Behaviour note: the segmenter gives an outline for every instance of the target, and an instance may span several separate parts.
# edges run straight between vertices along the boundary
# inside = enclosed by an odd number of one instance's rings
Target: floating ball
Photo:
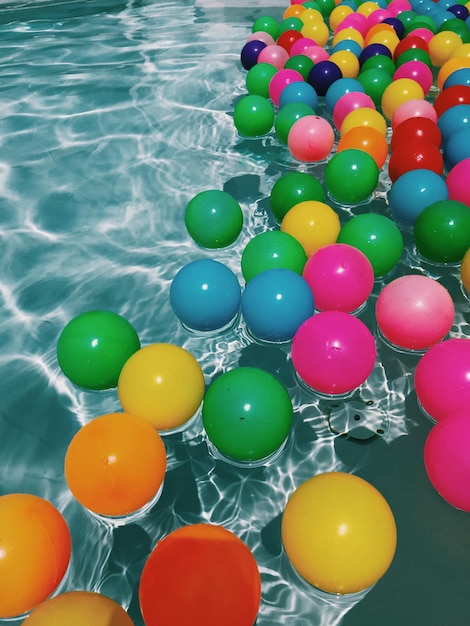
[[[360,107],[348,113],[344,118],[340,128],[340,136],[342,136],[350,130],[357,127],[369,128],[373,128],[376,130],[385,138],[387,137],[387,123],[382,115],[377,110],[367,107]]]
[[[329,58],[329,60],[337,65],[340,69],[341,73],[343,77],[347,77],[354,78],[358,76],[360,68],[359,61],[356,55],[352,51],[344,50],[337,50],[332,52]]]
[[[263,48],[265,48],[267,44],[262,41],[252,40],[247,42],[246,42],[242,49],[240,57],[241,57],[241,63],[244,69],[248,70],[252,68],[257,63],[259,54]]]
[[[118,384],[118,397],[124,411],[146,419],[159,431],[167,431],[181,428],[198,410],[204,394],[204,375],[198,362],[192,354],[183,348],[176,345],[164,343],[155,343],[140,349],[127,361],[121,372]]]
[[[379,169],[375,160],[370,154],[359,149],[348,148],[336,153],[327,163],[324,174],[325,185],[330,196],[340,204],[353,205],[366,201],[376,189],[379,177]]]
[[[461,85],[470,86],[470,68],[462,68],[451,73],[445,81],[443,85],[443,91],[453,86],[457,85]]]
[[[460,269],[460,276],[463,286],[466,291],[470,293],[470,247],[463,257]]]
[[[279,36],[280,32],[279,25],[275,18],[271,16],[267,15],[263,15],[255,20],[252,26],[252,33],[257,33],[260,31],[268,33],[275,41]]]
[[[247,39],[247,41],[251,41],[255,40],[264,42],[266,45],[270,45],[275,43],[273,38],[268,32],[264,31],[255,31],[257,32],[252,32]]]
[[[450,108],[456,106],[464,104],[469,105],[470,103],[470,86],[464,85],[455,85],[457,86],[450,87],[441,91],[433,103],[434,108],[438,117],[439,117]]]
[[[401,41],[397,47],[395,48],[393,56],[395,61],[404,53],[410,50],[414,50],[418,49],[423,51],[429,54],[429,45],[420,37],[407,34]],[[403,15],[399,15],[397,19],[403,18]],[[405,32],[407,28],[405,23]]]
[[[441,148],[442,138],[441,131],[438,124],[434,121],[426,117],[413,116],[403,120],[394,127],[391,142],[391,147],[392,153],[402,144],[417,141],[424,141],[432,143],[438,148]],[[421,166],[419,169],[423,169]]]
[[[88,591],[68,591],[52,598],[39,605],[27,618],[27,626],[85,626],[133,626],[133,622],[125,610],[115,601],[100,593]]]
[[[293,171],[282,175],[275,183],[272,188],[270,195],[270,204],[273,214],[280,223],[287,212],[295,205],[302,202],[315,200],[316,201],[324,202],[326,198],[325,192],[320,182],[310,173]]]
[[[284,444],[290,432],[293,418],[293,409],[289,394],[280,382],[270,373],[254,367],[240,367],[226,372],[212,382],[205,396],[202,411],[204,428],[208,439],[220,454],[230,460],[243,463],[259,462],[276,453]]]
[[[342,135],[337,145],[336,152],[340,152],[344,150],[355,149],[364,151],[373,158],[379,170],[383,167],[388,156],[388,144],[386,138],[378,131],[370,127],[355,127]]]
[[[437,201],[448,200],[448,191],[446,183],[443,177],[432,170],[420,169],[415,169],[405,173],[394,182],[388,192],[387,198],[392,218],[399,224],[405,226],[414,226],[417,218],[425,208]]]
[[[311,106],[307,104],[299,102],[292,102],[282,107],[277,113],[275,121],[275,132],[277,137],[282,144],[287,145],[289,134],[293,125],[299,120],[304,117],[316,115]]]
[[[289,54],[285,48],[277,44],[267,45],[267,46],[261,50],[258,56],[258,62],[266,63],[270,63],[279,70],[283,68],[285,64],[289,57]]]
[[[361,308],[366,302],[372,291],[374,283],[374,272],[369,260],[361,251],[354,247],[346,244],[334,243],[318,249],[306,262],[302,275],[309,285],[314,296],[315,308],[320,311],[335,310],[351,313]]]
[[[64,328],[59,337],[57,345],[57,356],[59,365],[65,376],[75,384],[85,389],[100,390],[109,389],[117,386],[119,375],[124,364],[130,356],[140,348],[140,340],[134,328],[126,319],[110,311],[97,310],[83,313],[72,319]]]
[[[248,243],[243,250],[241,258],[241,270],[246,282],[250,281],[254,276],[266,270],[279,268],[291,270],[301,275],[307,259],[307,257],[301,245],[293,236],[279,230],[269,230],[261,233],[252,238]]]
[[[170,304],[175,314],[183,325],[190,329],[198,331],[212,331],[226,327],[234,321],[240,309],[241,289],[237,278],[230,268],[220,262],[210,259],[198,259],[187,264],[177,272],[171,284],[170,291]]]
[[[249,94],[253,95],[257,95],[265,98],[269,98],[269,83],[278,70],[273,65],[266,63],[256,63],[248,72],[246,78],[246,87]]]
[[[287,144],[293,157],[302,162],[318,162],[326,159],[329,155],[333,147],[335,138],[333,129],[331,125],[325,118],[315,115],[309,115],[300,118],[292,126],[288,135]]]
[[[358,387],[368,378],[374,367],[376,356],[376,349],[373,335],[362,321],[350,314],[340,311],[325,311],[313,315],[300,326],[293,338],[291,352],[292,362],[296,372],[300,378],[308,387],[322,394],[333,395],[341,395],[352,391]]]
[[[386,71],[392,77],[395,71],[396,71],[396,67],[394,61],[390,57],[385,54],[379,54],[370,57],[366,60],[364,62],[361,67],[361,73],[367,71],[371,70],[382,71]]]
[[[309,57],[314,63],[314,65],[322,61],[325,61],[329,59],[329,54],[326,49],[319,45],[315,44],[316,45],[310,46],[303,51],[303,54]]]
[[[222,623],[227,626],[252,626],[258,613],[261,596],[261,583],[257,564],[249,548],[235,535],[224,527],[210,524],[196,524],[180,527],[159,541],[148,558],[143,568],[138,591],[141,610],[146,626],[159,626],[166,623],[175,626],[218,626]]]
[[[290,84],[297,82],[305,82],[301,74],[295,70],[287,69],[280,69],[273,77],[269,84],[269,94],[271,99],[275,106],[279,106],[279,101],[282,91]]]
[[[460,202],[470,208],[470,189],[467,183],[470,172],[470,158],[466,158],[455,165],[448,173],[446,181],[449,192],[449,198],[454,201]]]
[[[384,90],[381,103],[381,107],[383,112],[388,119],[392,120],[394,114],[397,108],[406,101],[414,99],[424,99],[424,92],[420,84],[416,81],[410,78],[400,78],[395,80]]]
[[[301,244],[308,257],[322,246],[335,243],[341,228],[339,217],[337,213],[328,204],[318,201],[312,200],[301,202],[291,208],[284,217],[281,223],[281,231],[288,233],[297,239]]]
[[[432,72],[428,65],[421,61],[414,60],[406,62],[399,66],[393,76],[393,80],[404,78],[412,79],[419,83],[422,88],[425,95],[427,95],[432,85],[433,79]]]
[[[291,49],[295,42],[303,38],[302,34],[297,30],[292,29],[288,29],[281,33],[276,43],[276,44],[281,46],[281,47],[285,48],[288,53],[291,54]]]
[[[441,67],[449,59],[452,52],[462,44],[462,39],[455,33],[446,30],[435,34],[428,44],[430,56],[434,66]]]
[[[156,497],[163,484],[166,468],[166,454],[164,444],[153,426],[143,418],[123,413],[112,413],[95,418],[82,427],[74,436],[69,445],[65,457],[65,475],[68,486],[76,500],[87,509],[98,515],[117,517],[127,516],[141,509]]]
[[[202,247],[213,249],[223,248],[229,246],[238,238],[243,226],[243,214],[240,206],[233,196],[221,190],[207,190],[199,193],[190,200],[185,211],[185,224],[189,234],[196,243]]]
[[[62,515],[49,501],[34,495],[23,493],[0,495],[0,534],[1,542],[0,575],[1,584],[0,605],[0,619],[14,618],[30,611],[48,598],[57,588],[63,579],[69,565],[71,554],[71,538],[68,526]]]
[[[429,118],[435,125],[437,122],[437,114],[432,104],[428,100],[413,99],[405,102],[398,107],[395,112],[392,119],[392,131],[408,118]]]
[[[305,81],[308,79],[308,75],[314,63],[310,58],[301,52],[294,55],[289,58],[285,63],[284,68],[289,69],[293,69],[299,72],[303,77]],[[294,45],[291,51],[291,53],[294,49]]]
[[[350,92],[339,98],[334,107],[333,112],[333,120],[334,126],[338,129],[340,129],[345,117],[352,111],[359,108],[365,108],[375,109],[375,105],[371,97],[362,91]]]
[[[325,96],[329,88],[335,81],[340,79],[343,77],[340,69],[334,62],[328,60],[324,60],[315,64],[309,72],[308,81],[315,89],[319,96]]]
[[[251,94],[242,97],[235,106],[234,113],[234,124],[240,135],[247,137],[260,137],[269,133],[273,127],[275,115],[272,103],[261,96]]]
[[[279,107],[282,108],[288,104],[293,103],[302,103],[310,106],[314,111],[318,103],[318,97],[313,87],[308,82],[300,82],[296,81],[289,84],[283,89],[279,99]]]
[[[325,48],[328,42],[329,37],[330,33],[327,24],[321,19],[316,19],[310,21],[302,27],[301,31],[304,36],[305,37],[313,39],[319,46]]]
[[[367,69],[363,71],[358,75],[358,79],[363,86],[366,94],[371,97],[373,102],[376,107],[380,106],[383,94],[387,86],[391,83],[393,79],[389,72],[383,69]]]
[[[443,151],[445,167],[449,171],[459,163],[465,159],[470,158],[470,129],[455,132],[447,141],[444,147]]]
[[[269,342],[283,342],[290,341],[301,324],[314,313],[314,305],[313,296],[308,284],[300,274],[288,269],[276,268],[262,271],[251,279],[246,285],[241,302],[241,311],[247,327],[254,337]]]
[[[470,338],[452,338],[443,341],[430,348],[420,359],[416,367],[414,381],[415,389],[418,401],[424,412],[435,421],[439,421],[450,415],[467,411],[470,404]]]
[[[442,153],[438,147],[433,143],[424,139],[406,142],[401,144],[392,151],[388,164],[388,172],[392,183],[405,173],[415,169],[424,169],[432,171],[441,176],[444,168],[444,161]]]
[[[455,58],[450,58],[446,61],[443,64],[440,68],[437,75],[437,86],[439,91],[443,91],[443,85],[447,78],[455,71],[459,69],[466,68],[470,68],[470,58],[466,57],[453,57]]]
[[[347,77],[343,77],[335,82],[329,87],[325,97],[325,102],[328,112],[332,113],[339,99],[346,94],[353,92],[365,92],[364,88],[357,78]]]
[[[300,485],[291,495],[283,512],[281,532],[283,545],[288,558],[298,573],[313,586],[326,592],[336,594],[349,594],[367,589],[379,580],[388,569],[395,555],[397,536],[395,519],[388,503],[379,491],[368,482],[357,476],[341,472],[328,472],[309,479]]]

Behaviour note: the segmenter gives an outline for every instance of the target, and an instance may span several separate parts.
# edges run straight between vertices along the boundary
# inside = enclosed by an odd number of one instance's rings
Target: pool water
[[[432,425],[418,408],[412,376],[420,355],[400,353],[377,338],[378,360],[367,383],[347,401],[322,399],[299,385],[293,373],[288,347],[256,343],[241,321],[221,334],[202,335],[186,331],[174,316],[169,303],[169,287],[176,272],[190,260],[211,257],[230,266],[243,284],[240,266],[241,251],[252,236],[276,225],[267,201],[272,187],[281,174],[299,167],[274,135],[252,140],[239,138],[231,118],[236,101],[247,91],[238,55],[256,17],[265,13],[281,18],[282,9],[220,7],[188,0],[169,1],[5,4],[0,11],[0,235],[2,254],[0,281],[1,393],[0,412],[0,493],[30,492],[47,498],[62,511],[71,529],[74,548],[71,567],[63,588],[98,590],[123,604],[137,626],[143,626],[136,593],[144,561],[159,538],[186,524],[205,522],[225,525],[251,548],[262,574],[262,600],[257,625],[334,626],[417,624],[464,626],[470,622],[469,588],[470,517],[446,504],[430,486],[422,461],[423,444]],[[222,372],[241,365],[258,366],[276,375],[289,391],[295,410],[293,431],[282,454],[268,467],[237,468],[209,454],[199,418],[186,431],[166,437],[168,468],[162,497],[145,517],[114,529],[91,518],[71,496],[63,475],[64,449],[81,426],[101,414],[120,410],[116,391],[92,392],[77,388],[60,373],[56,357],[57,340],[65,324],[80,312],[106,308],[122,315],[134,325],[143,344],[171,342],[187,348],[202,365],[207,385]],[[289,494],[308,477],[330,470],[352,472],[368,480],[383,493],[395,513],[398,530],[398,549],[390,570],[360,602],[321,597],[298,578],[281,550],[280,518]],[[184,223],[184,207],[195,194],[206,189],[223,189],[234,196],[243,208],[245,221],[239,240],[228,249],[213,251],[201,250],[189,239]],[[470,306],[461,288],[457,268],[433,266],[419,259],[413,251],[411,233],[404,231],[406,250],[394,276],[412,270],[439,278],[453,296],[457,313],[450,337],[470,336]],[[343,222],[353,214],[377,210],[387,213],[385,176],[371,202],[354,208],[336,207]],[[387,278],[376,282],[370,301],[360,316],[374,332],[374,303]],[[322,176],[324,165],[305,169]]]

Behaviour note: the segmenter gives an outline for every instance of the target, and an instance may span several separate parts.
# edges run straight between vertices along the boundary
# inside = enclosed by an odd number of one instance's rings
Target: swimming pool
[[[263,593],[258,626],[289,624],[300,626],[419,624],[464,626],[470,619],[468,596],[469,517],[444,503],[428,483],[422,461],[422,446],[432,424],[421,413],[412,387],[417,355],[401,354],[379,341],[379,359],[369,382],[348,402],[322,400],[300,387],[293,376],[287,347],[255,344],[241,324],[220,334],[202,337],[184,330],[172,313],[167,294],[174,274],[188,260],[210,256],[228,265],[240,277],[240,252],[250,237],[274,225],[267,198],[279,175],[297,166],[272,135],[255,141],[239,138],[231,116],[236,100],[246,91],[238,54],[255,18],[264,12],[279,18],[283,9],[217,7],[177,0],[158,2],[113,2],[9,4],[1,8],[0,229],[2,256],[0,315],[2,401],[0,405],[1,494],[23,490],[49,498],[63,513],[71,527],[75,551],[65,588],[99,590],[125,606],[137,626],[142,626],[136,591],[143,562],[158,538],[183,525],[205,520],[226,526],[250,546],[261,570]],[[169,467],[162,497],[151,513],[137,522],[113,529],[94,522],[71,497],[63,477],[63,452],[77,429],[97,415],[119,409],[115,392],[85,392],[65,381],[56,361],[56,341],[65,323],[82,311],[102,308],[118,312],[134,324],[143,345],[157,341],[178,343],[199,359],[208,384],[216,374],[239,365],[255,365],[274,373],[288,388],[295,406],[295,424],[284,453],[268,467],[242,469],[210,457],[198,421],[188,431],[166,437]],[[351,606],[318,597],[294,574],[281,549],[280,517],[288,496],[297,485],[315,473],[340,469],[366,478],[384,494],[396,515],[399,547],[390,570],[362,601]],[[245,213],[245,227],[235,246],[211,253],[197,248],[188,238],[183,219],[185,205],[196,193],[209,188],[225,189],[239,201]],[[440,278],[457,303],[452,336],[470,335],[469,303],[461,291],[456,269],[423,265],[411,249],[411,234],[404,232],[407,248],[396,275],[411,267]],[[379,282],[361,318],[374,328],[374,302],[381,287]],[[359,213],[384,204],[385,181],[372,204],[354,209]]]

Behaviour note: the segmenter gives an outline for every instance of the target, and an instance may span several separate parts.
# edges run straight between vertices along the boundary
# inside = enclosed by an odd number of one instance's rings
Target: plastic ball
[[[307,261],[304,267],[302,275],[311,288],[314,298],[315,308],[320,311],[336,310],[348,313],[356,312],[365,304],[372,291],[374,283],[374,272],[369,260],[361,251],[354,247],[346,244],[334,243],[318,249]]]
[[[466,129],[455,133],[449,138],[444,147],[443,151],[445,167],[449,171],[460,162],[466,159],[470,158],[470,129]]]
[[[248,70],[254,66],[257,63],[259,54],[263,48],[265,48],[267,44],[261,41],[253,40],[246,42],[242,49],[241,54],[241,63],[244,69]]]
[[[442,135],[439,125],[434,121],[427,117],[413,116],[405,119],[396,125],[393,130],[391,141],[391,149],[392,153],[402,144],[414,143],[414,141],[424,141],[432,143],[439,149],[442,143]]]
[[[344,77],[334,82],[330,87],[329,87],[325,97],[325,102],[327,110],[332,113],[338,100],[343,96],[351,92],[365,92],[364,88],[357,78]]]
[[[362,150],[371,156],[374,160],[379,170],[383,167],[388,156],[388,143],[384,136],[378,131],[373,128],[367,127],[355,127],[342,135],[337,145],[337,152],[350,149],[355,149]]]
[[[322,61],[325,61],[329,59],[329,54],[326,49],[319,45],[315,44],[315,45],[309,47],[304,50],[303,54],[309,57],[314,63],[314,65]]]
[[[281,47],[285,48],[288,53],[291,54],[291,49],[295,42],[303,38],[302,34],[298,31],[293,29],[283,31],[277,40],[276,44],[281,46]]]
[[[295,205],[305,201],[315,201],[324,202],[326,198],[325,192],[319,180],[312,175],[306,172],[301,172],[293,171],[282,175],[273,185],[270,195],[270,204],[273,214],[280,223],[288,211]]]
[[[340,128],[340,136],[342,136],[352,129],[357,127],[372,128],[376,129],[385,139],[387,136],[387,123],[382,115],[377,110],[367,107],[360,107],[348,113],[345,118],[344,118]]]
[[[292,270],[280,268],[275,268],[260,272],[247,283],[241,300],[241,309],[244,320],[249,331],[255,338],[268,342],[283,342],[290,341],[301,324],[314,313],[314,303],[313,296],[308,284],[302,276]]]
[[[164,623],[176,626],[221,626],[253,626],[258,612],[261,596],[261,583],[257,563],[249,548],[235,535],[224,527],[208,524],[195,524],[179,528],[159,541],[146,561],[141,576],[138,593],[141,610],[146,626],[159,626]]]
[[[300,36],[300,31],[303,25],[302,19],[298,16],[288,16],[282,20],[279,26],[280,28],[280,34],[277,40],[277,44],[281,39],[282,41],[282,36],[287,33],[297,32]]]
[[[234,124],[239,133],[243,136],[250,137],[259,137],[265,135],[270,132],[273,126],[275,116],[273,106],[271,102],[262,96],[250,94],[242,97],[237,103],[234,110]]]
[[[265,98],[269,98],[269,84],[274,75],[277,73],[277,69],[273,65],[265,63],[256,63],[248,72],[246,78],[246,87],[249,94],[261,96]]]
[[[318,45],[313,39],[308,38],[301,35],[301,36],[293,45],[290,51],[290,56],[304,55],[306,50],[312,46]]]
[[[198,259],[187,264],[177,272],[171,284],[170,291],[170,304],[175,314],[183,325],[190,329],[198,331],[211,331],[223,328],[230,324],[236,317],[240,309],[241,289],[236,276],[226,265],[211,259]]]
[[[277,113],[275,121],[275,132],[277,137],[282,144],[287,145],[290,131],[293,125],[299,120],[304,117],[316,115],[313,109],[310,105],[300,102],[292,102],[282,107]]]
[[[346,116],[355,109],[364,108],[377,109],[371,97],[363,91],[364,87],[361,87],[361,91],[351,92],[347,93],[339,98],[334,107],[333,112],[333,122],[335,127],[339,130]]]
[[[395,61],[396,68],[399,68],[402,64],[413,61],[419,61],[425,63],[431,70],[433,67],[432,62],[429,55],[425,50],[418,48],[411,48],[402,53]]]
[[[322,246],[335,243],[341,228],[341,226],[338,214],[329,205],[324,202],[312,200],[306,200],[295,205],[286,213],[281,223],[281,231],[288,233],[297,239],[301,244],[308,257]]]
[[[335,32],[340,23],[344,20],[346,16],[354,12],[353,8],[345,4],[341,3],[334,8],[331,13],[329,17],[329,24],[331,31]]]
[[[308,81],[315,89],[319,96],[325,96],[329,88],[335,81],[340,79],[343,77],[340,69],[336,64],[328,60],[322,61],[315,64],[309,72]]]
[[[453,325],[455,312],[453,301],[448,291],[437,281],[427,276],[410,274],[397,278],[385,286],[379,294],[376,305],[376,316],[377,324],[384,338],[393,345],[399,348],[409,350],[426,350],[445,338]]]
[[[314,111],[318,104],[318,97],[313,87],[308,82],[300,82],[293,82],[287,85],[282,91],[279,98],[279,107],[281,108],[292,103],[301,103],[309,105]]]
[[[299,72],[303,77],[306,82],[310,71],[314,64],[314,62],[307,56],[301,53],[289,57],[284,66],[285,69],[293,69]]]
[[[139,417],[122,413],[113,413],[100,416],[89,422],[76,433],[69,445],[65,457],[65,475],[68,486],[77,501],[95,514],[113,517],[129,515],[136,512],[155,498],[163,484],[166,468],[166,454],[164,444],[153,426],[147,421]]]
[[[121,316],[109,311],[98,310],[83,313],[72,319],[64,328],[59,337],[57,345],[57,356],[59,365],[65,376],[75,384],[85,389],[100,390],[109,389],[117,386],[118,377],[124,364],[130,356],[140,348],[139,338],[133,326]]]
[[[133,626],[133,622],[125,610],[118,603],[106,596],[96,592],[86,591],[68,591],[52,598],[39,605],[27,618],[28,626],[68,626],[116,626]]]
[[[320,19],[310,21],[302,27],[301,31],[304,36],[305,37],[313,39],[318,45],[324,47],[327,45],[330,33],[327,25],[324,21]]]
[[[268,32],[264,31],[256,31],[251,33],[247,39],[247,41],[251,41],[255,40],[264,42],[267,45],[271,45],[275,43],[274,39],[273,38]]]
[[[371,97],[376,107],[380,106],[383,94],[386,88],[393,80],[392,76],[384,69],[374,69],[363,70],[359,75],[358,79],[364,87],[365,93]]]
[[[449,192],[449,198],[464,204],[468,207],[470,207],[470,189],[467,183],[470,172],[470,158],[467,158],[454,165],[448,173],[446,180]]]
[[[271,99],[275,106],[279,106],[279,101],[282,91],[290,84],[297,82],[305,82],[301,74],[295,70],[287,69],[280,69],[273,77],[269,84],[269,94]]]
[[[450,108],[463,104],[468,105],[470,104],[470,86],[464,85],[455,85],[457,86],[450,87],[444,90],[438,95],[433,104],[437,115],[439,117]]]
[[[374,55],[370,57],[364,61],[361,67],[361,72],[372,70],[382,70],[387,72],[391,77],[396,70],[395,62],[389,56],[382,54],[378,55]]]
[[[414,379],[414,384],[418,402],[425,413],[434,421],[440,421],[448,416],[468,410],[470,403],[470,338],[451,338],[443,341],[430,348],[420,359],[416,367]]]
[[[470,58],[466,57],[456,57],[452,58],[449,58],[441,67],[438,72],[437,77],[437,86],[440,91],[444,90],[443,89],[443,85],[447,78],[455,71],[459,69],[466,68],[470,68]]]
[[[448,199],[448,191],[446,183],[443,177],[431,170],[421,169],[417,169],[408,171],[397,179],[392,185],[387,196],[389,206],[392,217],[398,224],[405,226],[413,226],[421,212],[428,206],[437,201]]]
[[[30,611],[48,598],[57,588],[67,571],[71,555],[71,538],[68,526],[63,516],[49,501],[34,495],[23,493],[0,495],[0,533],[1,541],[0,564],[0,578],[2,586],[0,597],[0,619],[14,618]]]
[[[267,46],[261,50],[258,56],[258,62],[263,63],[269,63],[275,67],[279,70],[283,68],[285,64],[289,57],[289,54],[285,48],[281,46],[276,44],[272,44]]]
[[[410,78],[400,78],[395,80],[384,90],[381,103],[381,107],[386,117],[390,120],[392,120],[394,113],[400,105],[409,100],[416,99],[424,99],[424,92],[420,84],[416,81]]]
[[[372,265],[376,278],[384,276],[390,272],[396,266],[400,259],[403,251],[403,238],[399,229],[395,223],[386,216],[374,213],[366,213],[351,218],[343,225],[337,239],[338,243],[345,243],[355,246],[367,256]]]
[[[183,348],[176,345],[164,343],[155,343],[140,349],[127,361],[121,372],[118,384],[118,397],[124,411],[146,419],[159,431],[170,431],[184,426],[197,411],[204,395],[204,375],[198,362],[192,354]]]
[[[243,463],[250,463],[264,461],[282,448],[290,432],[293,418],[293,409],[289,394],[280,382],[270,373],[254,367],[240,367],[226,372],[212,382],[205,396],[202,410],[203,424],[208,440],[225,459]]]
[[[364,47],[359,57],[359,61],[361,66],[369,59],[374,56],[380,55],[392,57],[393,56],[392,52],[388,47],[383,44],[379,43],[373,43]]]
[[[434,66],[440,67],[449,59],[452,52],[454,50],[462,44],[461,38],[455,33],[448,30],[436,33],[429,43],[429,51],[432,62]]]
[[[429,51],[429,46],[422,38],[408,34],[404,37],[395,49],[393,55],[395,62],[403,53],[412,49],[419,49],[428,53]],[[400,19],[400,16],[397,17]],[[405,29],[406,31],[406,24]]]
[[[392,151],[388,164],[388,172],[392,183],[405,173],[415,169],[426,169],[434,172],[439,175],[442,175],[444,167],[444,161],[442,153],[438,147],[432,142],[425,140],[414,140],[401,144]]]
[[[243,250],[241,258],[241,270],[246,282],[250,281],[254,276],[266,270],[279,268],[291,270],[301,275],[307,259],[307,257],[300,243],[293,237],[287,233],[277,230],[269,230],[259,234],[250,240]]]
[[[288,135],[287,142],[288,147],[293,157],[298,160],[304,162],[318,162],[326,159],[329,155],[333,147],[335,138],[333,129],[330,123],[323,117],[315,115],[309,115],[300,118],[293,124]]]
[[[432,85],[433,79],[432,72],[428,65],[420,61],[415,60],[406,62],[399,66],[394,74],[393,79],[395,80],[403,78],[412,79],[419,83],[422,88],[425,95],[427,95]]]
[[[185,211],[185,224],[189,234],[196,243],[202,247],[213,249],[223,248],[229,246],[238,238],[243,226],[243,212],[238,202],[228,193],[221,190],[207,190],[199,193],[190,200]]]
[[[462,68],[451,73],[446,79],[443,85],[443,91],[448,88],[453,86],[460,85],[470,86],[470,68]]]
[[[331,53],[329,60],[337,65],[340,69],[342,76],[345,77],[354,78],[358,76],[360,68],[359,61],[357,57],[353,52],[346,50],[338,50]]]
[[[470,293],[470,247],[465,254],[462,260],[460,268],[460,276],[463,286],[466,291]]]
[[[342,204],[353,205],[366,201],[376,189],[379,176],[379,169],[376,162],[372,156],[362,150],[350,148],[336,153],[327,163],[324,174],[325,184],[328,192],[334,200]]]
[[[300,485],[291,495],[283,512],[281,530],[284,549],[295,570],[307,581],[315,587],[332,594],[348,594],[362,591],[372,586],[385,574],[394,558],[397,540],[396,524],[391,508],[380,492],[368,482],[357,476],[341,472],[328,472],[309,479]]]
[[[357,42],[349,39],[344,39],[341,41],[337,41],[335,45],[331,49],[332,54],[336,52],[343,51],[347,51],[351,52],[358,58],[362,49],[361,45]]]
[[[437,263],[459,263],[470,246],[470,207],[456,200],[449,199],[435,202],[424,209],[417,218],[414,227],[414,240],[418,251],[424,258]]]
[[[271,16],[267,15],[263,15],[255,20],[252,26],[252,32],[254,33],[259,31],[263,31],[268,33],[275,40],[277,39],[280,33],[279,25],[275,18]]]
[[[370,375],[374,367],[376,356],[376,348],[373,335],[364,323],[353,315],[340,311],[326,311],[314,314],[300,326],[293,338],[291,352],[292,363],[299,378],[312,390],[330,396],[347,394],[360,386]]]

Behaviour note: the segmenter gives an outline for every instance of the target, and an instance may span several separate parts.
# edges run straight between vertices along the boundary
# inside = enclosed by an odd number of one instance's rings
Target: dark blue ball
[[[318,96],[325,96],[330,86],[336,81],[343,77],[341,70],[334,62],[327,60],[316,63],[309,72],[307,82],[313,86]]]
[[[244,69],[248,70],[252,68],[257,62],[259,54],[266,46],[264,42],[257,40],[251,40],[246,43],[243,47],[241,53],[241,62]]]

